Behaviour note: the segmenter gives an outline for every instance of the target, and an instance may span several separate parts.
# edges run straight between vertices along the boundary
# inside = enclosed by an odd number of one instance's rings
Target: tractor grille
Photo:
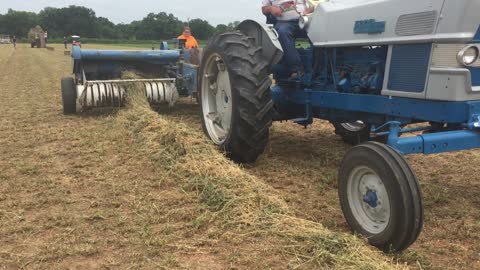
[[[423,92],[425,88],[431,52],[432,44],[409,44],[405,45],[394,45],[392,51],[388,87],[389,90],[418,93]]]

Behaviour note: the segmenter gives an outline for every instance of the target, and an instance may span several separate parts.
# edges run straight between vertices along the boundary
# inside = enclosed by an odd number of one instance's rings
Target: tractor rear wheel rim
[[[354,218],[364,230],[371,234],[378,234],[384,231],[388,225],[391,214],[391,210],[389,198],[386,188],[382,180],[375,171],[365,166],[358,166],[352,170],[348,178],[347,191],[348,202],[352,211]]]
[[[361,121],[357,121],[353,122],[349,122],[340,124],[347,130],[352,132],[356,132],[360,131],[365,128],[365,124]]]
[[[205,123],[206,128],[212,140],[218,145],[223,144],[228,137],[230,132],[232,113],[232,91],[230,81],[229,73],[225,63],[219,54],[212,54],[206,61],[204,78],[202,81],[201,89],[202,97],[201,97]]]

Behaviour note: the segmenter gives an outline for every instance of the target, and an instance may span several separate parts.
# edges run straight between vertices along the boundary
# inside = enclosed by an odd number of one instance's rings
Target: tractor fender
[[[253,20],[245,20],[238,25],[237,29],[246,35],[255,39],[256,45],[262,47],[262,54],[264,58],[268,61],[270,66],[277,64],[282,59],[283,55],[283,50],[281,45],[278,39],[278,34],[272,25],[267,25],[261,24]]]

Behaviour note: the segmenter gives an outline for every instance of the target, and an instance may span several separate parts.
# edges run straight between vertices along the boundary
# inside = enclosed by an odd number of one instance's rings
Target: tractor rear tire
[[[377,247],[385,252],[401,251],[407,248],[418,238],[423,226],[423,214],[422,197],[418,181],[414,173],[402,155],[388,145],[375,142],[368,142],[352,148],[345,156],[339,169],[338,190],[341,207],[347,222],[353,231],[368,238],[370,244]]]
[[[253,39],[239,31],[219,33],[211,39],[204,51],[199,73],[199,89],[198,98],[202,108],[201,113],[202,125],[205,133],[231,160],[241,163],[252,163],[264,152],[269,140],[269,129],[272,125],[273,109],[273,103],[270,90],[271,82],[268,62],[262,56],[262,48],[255,45]]]
[[[344,142],[351,145],[356,145],[364,142],[371,141],[375,141],[383,143],[386,143],[388,139],[388,136],[371,137],[370,131],[371,129],[371,125],[363,123],[359,121],[353,122],[348,122],[344,123],[336,122],[331,121],[331,123],[335,129],[335,134],[341,137]]]
[[[76,112],[76,101],[77,97],[76,86],[75,82],[73,78],[67,77],[68,78],[63,78],[61,81],[61,87],[63,106],[63,113],[66,115],[71,114],[75,114]]]

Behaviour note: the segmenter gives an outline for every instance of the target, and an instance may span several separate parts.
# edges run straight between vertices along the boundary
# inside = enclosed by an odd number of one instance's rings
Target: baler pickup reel
[[[128,90],[143,88],[146,100],[153,106],[166,105],[173,106],[180,96],[176,86],[177,62],[180,57],[180,52],[175,50],[130,51],[110,50],[83,50],[75,45],[72,53],[74,78],[62,78],[62,93],[64,113],[69,114],[76,113],[78,108],[83,111],[93,108],[106,107],[120,107],[126,105]]]
[[[161,79],[139,79],[109,80],[87,81],[83,86],[79,85],[78,87],[77,93],[81,93],[78,98],[78,101],[82,109],[101,107],[120,107],[125,105],[126,101],[125,97],[129,85],[141,85],[144,90],[147,101],[153,106],[167,104],[173,107],[179,96],[175,86],[175,78],[163,78]]]

